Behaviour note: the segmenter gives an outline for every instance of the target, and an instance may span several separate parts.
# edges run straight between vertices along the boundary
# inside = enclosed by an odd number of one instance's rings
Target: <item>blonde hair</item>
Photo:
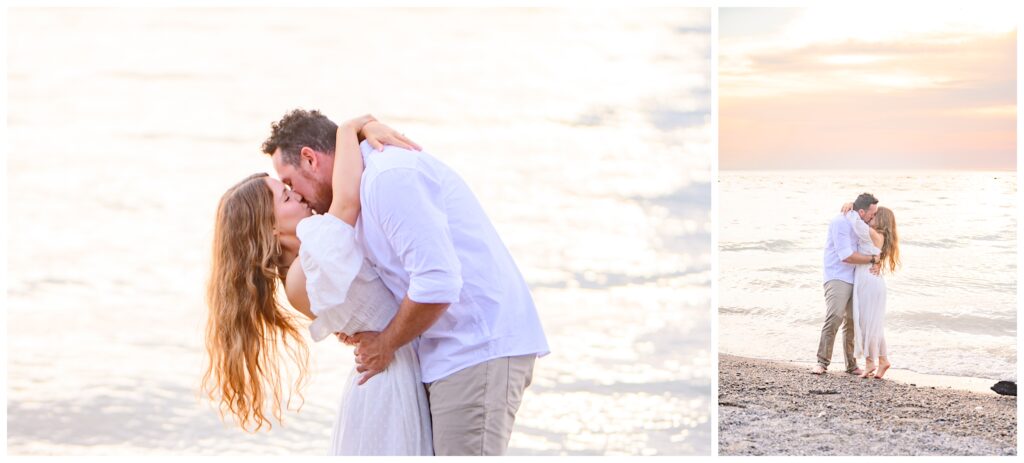
[[[206,328],[206,347],[209,364],[202,381],[202,388],[211,400],[218,401],[222,420],[226,411],[234,416],[245,432],[254,424],[256,432],[265,425],[272,427],[264,409],[267,399],[272,402],[272,416],[282,422],[282,375],[279,355],[282,348],[299,367],[293,388],[300,399],[308,365],[308,348],[300,334],[296,320],[278,302],[277,289],[287,270],[287,263],[281,262],[282,252],[281,244],[274,234],[273,193],[265,182],[266,173],[252,175],[228,190],[221,198],[216,213],[212,252],[211,271],[206,297],[209,310]],[[292,394],[288,391],[286,407],[290,406]]]
[[[887,266],[890,273],[895,271],[897,267],[901,265],[897,229],[896,223],[893,212],[889,209],[885,207],[879,207],[874,218],[875,222],[874,228],[883,236],[884,240],[881,250],[880,259],[882,263],[881,268],[885,269]]]

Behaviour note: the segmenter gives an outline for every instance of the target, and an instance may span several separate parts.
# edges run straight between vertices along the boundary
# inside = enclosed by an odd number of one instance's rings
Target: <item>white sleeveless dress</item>
[[[298,224],[296,233],[301,242],[299,258],[307,279],[306,286],[312,311],[316,317],[310,327],[312,338],[317,341],[330,337],[336,331],[351,335],[363,331],[382,331],[398,311],[398,303],[363,256],[353,228],[333,215],[324,214],[307,217]],[[353,368],[344,386],[330,445],[330,455],[433,455],[429,407],[414,344],[410,343],[398,349],[392,362],[385,371],[373,377],[364,385],[356,385],[361,375]]]
[[[854,285],[852,302],[855,333],[855,345],[854,356],[875,360],[881,356],[887,356],[887,349],[884,334],[884,323],[886,304],[886,284],[882,275],[875,275],[870,272],[871,264],[860,264],[855,267]],[[858,240],[858,253],[877,256],[881,252],[873,243],[870,236],[869,225],[864,222],[854,210],[845,215],[853,228]]]

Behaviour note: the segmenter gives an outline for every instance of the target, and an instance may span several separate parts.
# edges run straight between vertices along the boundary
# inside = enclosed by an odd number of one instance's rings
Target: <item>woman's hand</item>
[[[400,133],[374,119],[362,126],[361,133],[375,150],[382,151],[385,145],[390,145],[409,150],[421,151],[421,147]]]
[[[853,210],[853,203],[851,202],[847,202],[849,203],[844,203],[842,207],[841,208],[841,213],[844,215]]]

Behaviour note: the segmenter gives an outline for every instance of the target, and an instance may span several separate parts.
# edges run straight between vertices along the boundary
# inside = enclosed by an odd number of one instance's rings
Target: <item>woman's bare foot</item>
[[[865,367],[863,373],[859,376],[862,378],[869,378],[874,377],[874,373],[876,368],[874,364],[870,361],[865,361]]]
[[[881,379],[886,371],[891,365],[884,356],[879,358],[879,363],[877,372],[874,377],[877,379]]]

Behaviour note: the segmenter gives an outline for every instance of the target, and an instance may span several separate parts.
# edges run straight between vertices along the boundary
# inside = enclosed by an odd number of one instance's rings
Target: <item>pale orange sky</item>
[[[882,10],[722,8],[720,15],[719,105],[719,164],[721,169],[881,168],[974,169],[1016,169],[1016,32],[1012,16],[991,10],[981,12],[964,9],[922,11],[886,8]]]

